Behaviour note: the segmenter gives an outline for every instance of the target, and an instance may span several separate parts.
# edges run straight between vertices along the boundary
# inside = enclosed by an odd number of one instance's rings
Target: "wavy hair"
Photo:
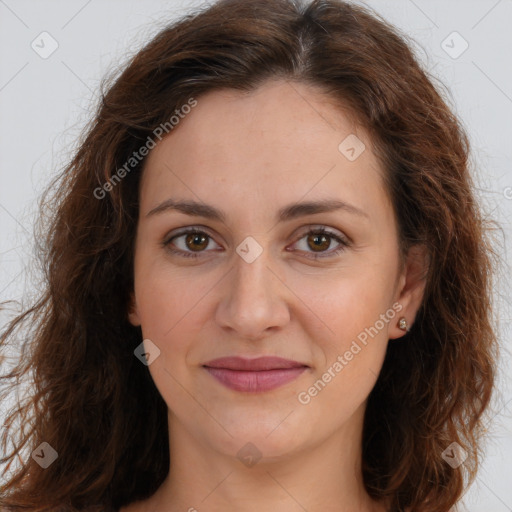
[[[496,370],[497,345],[491,314],[493,251],[484,216],[476,200],[469,162],[469,143],[464,128],[416,58],[409,39],[368,9],[338,0],[220,0],[166,26],[118,72],[102,82],[101,99],[73,157],[43,197],[41,230],[44,236],[39,257],[44,269],[44,288],[31,307],[17,314],[1,334],[2,349],[24,332],[23,358],[1,378],[15,388],[31,373],[31,393],[8,411],[2,436],[4,475],[17,458],[21,462],[0,489],[0,505],[10,511],[99,510],[119,507],[154,494],[169,470],[167,407],[145,367],[132,353],[142,340],[141,329],[128,323],[127,310],[133,283],[134,238],[138,217],[138,186],[145,158],[126,168],[126,162],[190,99],[220,88],[252,91],[266,80],[276,78],[313,85],[352,113],[368,131],[375,151],[385,172],[386,186],[394,206],[402,251],[419,242],[426,245],[430,262],[424,298],[412,330],[399,342],[389,343],[382,371],[368,399],[363,432],[363,476],[366,489],[375,500],[389,500],[392,511],[447,512],[475,477],[481,454],[484,412],[490,402]],[[58,452],[58,458],[44,470],[29,454],[45,441]],[[442,452],[455,441],[469,454],[466,462],[455,469],[444,461]]]

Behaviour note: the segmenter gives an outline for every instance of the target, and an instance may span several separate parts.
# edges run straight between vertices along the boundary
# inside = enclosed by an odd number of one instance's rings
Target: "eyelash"
[[[327,230],[324,227],[312,229],[304,233],[301,237],[297,239],[295,243],[310,235],[326,235],[342,245],[337,249],[327,254],[329,256],[321,256],[327,252],[315,253],[311,253],[307,258],[315,260],[336,256],[343,252],[346,248],[350,246],[350,242],[336,234]],[[213,239],[210,235],[204,231],[194,228],[187,228],[165,240],[162,245],[172,253],[181,256],[179,257],[194,258],[201,257],[201,253],[207,251],[200,251],[196,253],[187,251],[177,250],[171,247],[171,242],[175,239],[188,234],[197,234],[206,235],[208,238]]]

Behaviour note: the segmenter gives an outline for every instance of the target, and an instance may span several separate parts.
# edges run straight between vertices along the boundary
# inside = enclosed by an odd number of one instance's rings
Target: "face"
[[[304,84],[270,81],[249,94],[230,90],[211,92],[198,98],[196,107],[147,156],[140,187],[140,217],[136,234],[133,302],[129,315],[132,324],[141,326],[147,351],[160,350],[148,369],[169,410],[170,428],[183,429],[198,442],[227,455],[235,455],[245,443],[252,442],[266,457],[281,456],[310,448],[338,431],[360,428],[366,400],[378,376],[389,339],[404,335],[397,325],[401,315],[412,321],[417,304],[405,268],[400,265],[396,219],[383,183],[383,174],[365,131],[355,125],[318,90]],[[290,207],[299,203],[313,203],[308,207]],[[180,207],[177,202],[199,203]],[[287,360],[262,359],[273,356]]]

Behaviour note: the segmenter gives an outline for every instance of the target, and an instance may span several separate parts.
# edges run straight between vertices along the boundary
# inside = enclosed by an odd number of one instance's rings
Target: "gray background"
[[[33,227],[39,195],[54,174],[63,167],[74,149],[81,129],[90,117],[91,107],[97,100],[99,82],[104,75],[123,62],[167,22],[202,3],[197,1],[129,0],[0,0],[0,301],[28,297],[35,292],[34,274],[29,267],[33,251]],[[504,265],[496,289],[496,313],[502,349],[499,384],[489,416],[489,437],[485,447],[485,459],[477,479],[464,498],[461,509],[473,512],[512,512],[512,379],[505,374],[511,366],[511,298],[509,274],[512,207],[512,126],[512,72],[510,55],[512,51],[512,0],[394,0],[371,0],[366,3],[415,40],[415,49],[428,70],[446,85],[445,96],[466,127],[471,138],[479,195],[487,213],[501,224],[502,232],[497,233],[502,245],[500,250]],[[9,316],[0,312],[0,325],[4,324]],[[55,52],[47,56],[52,44],[58,45]],[[51,36],[39,36],[46,31]]]

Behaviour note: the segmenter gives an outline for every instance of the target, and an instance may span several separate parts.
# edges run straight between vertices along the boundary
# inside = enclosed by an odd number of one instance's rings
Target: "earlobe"
[[[426,278],[428,270],[428,255],[426,246],[422,244],[418,244],[413,246],[409,249],[403,271],[400,277],[399,286],[397,290],[397,301],[403,306],[395,325],[391,327],[388,334],[390,339],[396,339],[401,337],[411,330],[413,324],[417,313],[422,303],[425,291],[426,282]]]
[[[405,316],[401,311],[400,315],[394,320],[394,324],[392,324],[388,332],[389,339],[397,339],[402,337],[406,334],[411,330],[411,321],[409,320],[409,316]],[[404,314],[407,315],[407,313]]]
[[[130,298],[128,308],[128,319],[130,323],[134,326],[140,326],[141,324],[138,313],[135,298],[133,291],[130,295]]]
[[[405,317],[400,317],[398,324],[399,329],[404,330],[402,331],[408,332],[410,329],[408,325],[407,321]]]

